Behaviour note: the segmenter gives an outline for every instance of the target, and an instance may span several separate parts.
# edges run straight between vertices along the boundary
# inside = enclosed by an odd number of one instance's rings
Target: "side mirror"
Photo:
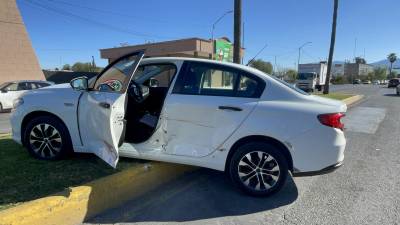
[[[85,77],[79,77],[72,80],[71,80],[70,84],[73,89],[79,91],[84,91],[88,90],[88,78],[84,76]]]
[[[159,86],[159,81],[155,79],[151,78],[150,78],[149,82],[149,86],[154,88]]]

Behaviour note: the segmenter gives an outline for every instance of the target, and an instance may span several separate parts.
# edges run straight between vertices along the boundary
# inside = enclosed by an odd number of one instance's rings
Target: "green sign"
[[[221,39],[219,40],[215,40],[215,46],[214,59],[218,61],[231,62],[233,62],[233,47],[231,43],[226,41],[226,40]]]

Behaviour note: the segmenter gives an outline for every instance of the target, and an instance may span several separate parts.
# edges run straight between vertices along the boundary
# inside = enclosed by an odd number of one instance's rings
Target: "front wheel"
[[[288,164],[286,159],[279,149],[270,144],[261,142],[254,142],[252,143],[248,143],[243,145],[238,148],[231,159],[229,169],[229,175],[236,186],[246,193],[255,196],[268,196],[280,190],[283,186],[288,175]]]
[[[39,159],[50,160],[55,160],[60,159],[64,157],[72,150],[70,137],[67,129],[63,123],[59,119],[49,116],[41,116],[31,120],[27,125],[24,134],[24,142],[30,154],[34,157]]]

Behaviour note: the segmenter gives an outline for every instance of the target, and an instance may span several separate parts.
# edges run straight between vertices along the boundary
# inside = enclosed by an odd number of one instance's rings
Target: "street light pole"
[[[212,47],[213,45],[212,60],[213,58],[215,49],[213,48],[215,47],[214,44],[214,32],[216,24],[221,20],[227,15],[234,12],[232,11],[234,10],[230,10],[226,12],[222,15],[213,23],[212,28],[211,35]]]
[[[301,52],[301,49],[307,45],[313,43],[311,42],[307,42],[305,43],[297,49],[299,50],[298,54],[298,58],[297,69],[297,71],[300,63]]]

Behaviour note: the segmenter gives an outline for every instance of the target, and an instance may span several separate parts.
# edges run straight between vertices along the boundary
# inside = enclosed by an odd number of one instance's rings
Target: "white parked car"
[[[4,110],[8,110],[13,108],[13,102],[26,92],[26,91],[40,88],[49,86],[53,84],[52,82],[43,81],[37,80],[21,80],[19,81],[13,81],[4,83],[0,85],[0,113]]]
[[[40,159],[60,159],[71,151],[93,153],[115,168],[120,156],[200,166],[228,172],[235,184],[248,193],[254,195],[268,195],[279,190],[285,181],[289,171],[297,175],[309,175],[329,172],[342,165],[346,141],[343,132],[343,125],[340,120],[348,108],[341,102],[307,94],[281,81],[252,68],[236,64],[189,58],[154,58],[142,59],[144,52],[136,52],[122,57],[105,68],[94,81],[88,84],[87,78],[77,78],[69,84],[57,85],[53,87],[29,92],[16,102],[17,107],[11,118],[13,139],[24,145],[33,156]]]

